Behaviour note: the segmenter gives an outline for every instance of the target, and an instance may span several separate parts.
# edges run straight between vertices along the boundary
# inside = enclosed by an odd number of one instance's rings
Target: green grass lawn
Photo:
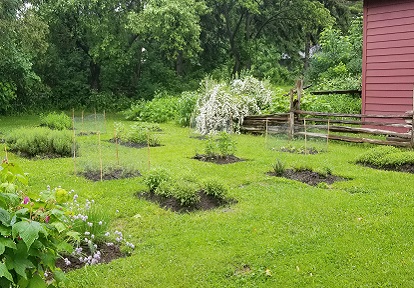
[[[92,199],[114,219],[112,228],[122,230],[127,239],[136,246],[132,256],[115,260],[108,264],[91,266],[68,273],[68,287],[283,287],[414,287],[414,176],[410,174],[375,170],[353,164],[355,157],[372,146],[329,142],[328,152],[311,155],[303,155],[279,152],[279,148],[286,145],[303,146],[304,140],[289,141],[283,139],[246,135],[234,135],[237,145],[236,155],[246,161],[225,165],[218,165],[190,159],[197,153],[203,153],[204,141],[191,137],[192,131],[169,124],[161,125],[163,131],[159,136],[162,146],[149,149],[119,148],[119,160],[121,165],[135,166],[145,175],[149,166],[166,168],[174,175],[194,175],[199,179],[214,177],[220,179],[230,187],[230,196],[239,203],[209,211],[181,214],[163,210],[154,204],[138,198],[133,194],[146,188],[141,177],[114,181],[92,182],[74,175],[74,171],[86,163],[99,163],[100,153],[104,164],[113,164],[117,162],[115,145],[107,142],[113,135],[113,121],[110,117],[99,148],[97,135],[79,137],[80,155],[74,164],[73,159],[29,160],[9,154],[9,158],[18,163],[29,175],[31,190],[40,191],[48,185],[72,189],[83,199]],[[348,178],[349,181],[335,183],[326,190],[282,178],[267,176],[277,158],[288,167],[309,167],[320,172],[329,167],[333,174]],[[0,132],[4,133],[20,125],[36,125],[40,119],[33,117],[0,118]],[[309,141],[307,146],[326,150],[326,143],[322,141]]]

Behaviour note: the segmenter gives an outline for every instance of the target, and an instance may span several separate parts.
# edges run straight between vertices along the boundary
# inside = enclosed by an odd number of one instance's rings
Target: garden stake
[[[304,118],[304,130],[305,134],[304,132],[305,140],[305,148],[304,150],[306,156],[307,153],[307,136],[306,132],[307,134],[306,127],[306,118]]]
[[[98,131],[98,140],[99,150],[100,166],[100,180],[103,181],[103,170],[102,153],[101,144],[100,131]]]
[[[268,149],[268,120],[266,117],[265,126],[265,149]]]
[[[4,147],[5,155],[5,161],[8,162],[8,155],[6,143]]]
[[[151,167],[150,160],[150,138],[149,140],[150,135],[148,134],[150,133],[147,129],[147,139],[148,155],[148,170],[149,172]]]
[[[74,107],[72,110],[72,119],[73,137],[73,153],[74,171],[75,176],[77,172],[76,165],[76,140],[75,123],[75,116]]]
[[[117,165],[119,165],[119,153],[118,140],[115,126],[114,128],[114,136],[116,147],[116,153]]]
[[[81,130],[83,133],[84,129],[84,112],[82,109],[81,123]]]
[[[330,125],[330,120],[328,117],[327,128],[327,142],[326,151],[328,152],[329,145],[329,141]]]

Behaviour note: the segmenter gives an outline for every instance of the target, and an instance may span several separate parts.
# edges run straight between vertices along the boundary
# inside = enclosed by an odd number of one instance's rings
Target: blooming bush
[[[242,80],[235,80],[229,85],[212,83],[206,80],[203,94],[198,101],[197,106],[196,129],[202,134],[205,135],[211,132],[223,131],[232,132],[238,129],[242,123],[244,116],[248,115],[259,114],[271,101],[272,92],[268,89],[264,83],[252,77],[247,77]]]

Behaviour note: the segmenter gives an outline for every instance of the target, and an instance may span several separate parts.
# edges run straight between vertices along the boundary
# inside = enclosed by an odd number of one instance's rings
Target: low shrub
[[[78,145],[73,142],[72,134],[68,131],[62,131],[54,130],[44,127],[36,127],[34,128],[21,128],[14,130],[7,135],[6,134],[5,140],[10,151],[17,152],[29,157],[40,156],[48,156],[69,157],[74,154],[73,148],[78,156]]]
[[[225,158],[225,157],[232,156],[235,154],[236,150],[236,142],[234,141],[229,133],[222,131],[224,132],[220,132],[218,136],[209,135],[207,138],[205,145],[205,152],[206,156],[211,157],[217,157],[217,156]]]
[[[356,163],[362,164],[365,165],[372,165],[377,167],[381,167],[385,166],[384,157],[389,154],[393,154],[401,152],[401,150],[395,147],[391,146],[380,146],[373,148],[364,153],[360,155],[356,158]]]
[[[71,129],[72,127],[72,121],[70,117],[68,116],[63,112],[59,113],[55,112],[53,112],[41,117],[40,124],[40,126],[44,126],[49,128],[52,129],[60,130]]]
[[[223,184],[217,181],[217,180],[210,179],[205,181],[204,182],[202,186],[204,191],[206,195],[212,196],[218,199],[222,200],[226,198],[228,193],[228,188]]]
[[[159,146],[160,142],[157,136],[152,133],[152,132],[161,130],[159,126],[155,124],[147,123],[144,122],[140,123],[136,123],[132,125],[127,126],[122,123],[118,122],[115,125],[116,134],[115,137],[122,142],[126,143],[145,144],[152,146]]]
[[[400,151],[402,152],[398,152],[384,155],[381,160],[382,166],[386,167],[389,166],[393,167],[397,166],[408,165],[414,165],[414,152],[412,151]]]
[[[193,206],[200,201],[200,197],[198,194],[200,188],[198,184],[193,182],[183,180],[179,180],[172,183],[170,183],[171,187],[171,196],[178,200],[181,205],[182,206],[189,207]]]
[[[168,182],[171,180],[171,176],[169,174],[167,170],[160,168],[156,169],[154,169],[150,171],[149,172],[144,178],[144,182],[147,186],[150,192],[154,192],[155,193],[158,187],[164,182]]]
[[[195,116],[195,110],[199,96],[196,92],[183,92],[179,98],[177,104],[177,116],[176,121],[180,126],[185,127],[189,127],[192,123],[193,119]]]
[[[177,113],[178,97],[173,97],[162,93],[158,93],[152,101],[145,101],[141,100],[131,105],[130,109],[123,112],[127,120],[142,121],[160,123],[162,123],[173,120],[176,118]]]

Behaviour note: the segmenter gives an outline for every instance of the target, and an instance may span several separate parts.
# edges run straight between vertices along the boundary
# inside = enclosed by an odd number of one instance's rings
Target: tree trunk
[[[100,74],[101,70],[100,65],[91,60],[90,63],[90,77],[89,81],[91,90],[100,91]]]
[[[176,72],[177,76],[181,76],[183,75],[184,67],[183,51],[181,49],[178,53],[177,57],[176,66]]]

